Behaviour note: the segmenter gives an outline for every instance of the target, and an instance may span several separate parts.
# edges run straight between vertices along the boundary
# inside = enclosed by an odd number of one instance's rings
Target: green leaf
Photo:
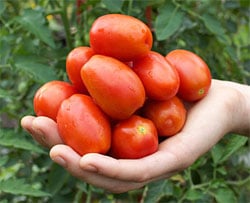
[[[48,45],[53,48],[55,48],[55,43],[53,40],[52,34],[48,26],[46,26],[45,22],[45,17],[41,9],[34,10],[32,9],[26,9],[21,16],[17,17],[16,19],[19,24],[28,31],[34,34],[35,36]]]
[[[221,23],[213,16],[209,14],[205,13],[206,14],[202,15],[201,19],[204,23],[204,24],[208,30],[216,36],[219,41],[225,44],[231,45],[231,41],[230,39],[225,33],[225,31]]]
[[[61,189],[69,177],[69,175],[65,169],[60,166],[56,164],[53,164],[49,174],[48,175],[48,192],[49,190],[51,194],[54,195]]]
[[[0,181],[0,192],[8,193],[16,195],[26,195],[36,197],[43,197],[50,196],[50,194],[46,192],[44,192],[40,190],[33,188],[31,184],[25,183],[24,179],[7,179],[9,180]]]
[[[144,200],[145,203],[158,202],[160,199],[166,195],[172,195],[173,191],[173,186],[171,181],[165,180],[161,180],[152,183],[148,185],[148,189],[147,194]]]
[[[8,147],[12,147],[20,149],[28,150],[37,153],[44,154],[45,152],[43,149],[33,143],[29,141],[20,134],[19,134],[12,130],[8,129],[1,129],[0,134],[0,145]]]
[[[230,134],[223,139],[216,145],[215,145],[211,151],[212,157],[215,164],[221,163],[225,161],[235,152],[240,148],[247,142],[248,138],[243,136]]]
[[[47,65],[37,62],[38,61],[29,60],[25,57],[16,57],[15,62],[15,67],[19,70],[23,71],[29,75],[37,81],[44,83],[49,81],[58,79],[57,75],[54,69],[51,67]]]
[[[224,188],[220,188],[214,191],[214,195],[217,203],[235,203],[237,202],[236,197],[233,191],[228,187],[222,187]]]
[[[198,200],[203,198],[204,194],[201,190],[190,189],[186,192],[185,197],[188,201],[189,200],[194,201],[194,200]]]
[[[5,2],[4,1],[0,1],[0,14],[1,16],[4,11],[5,9]]]
[[[168,38],[174,34],[179,28],[182,24],[184,17],[184,13],[177,7],[170,3],[167,3],[166,5],[161,8],[159,8],[159,13],[155,21],[155,31],[157,40],[164,40]]]
[[[1,156],[0,159],[0,167],[1,167],[6,164],[9,158],[6,156]]]
[[[11,91],[7,90],[0,88],[0,98],[13,98],[13,96],[9,94],[11,93],[9,92]]]
[[[123,0],[115,0],[117,1],[111,0],[102,0],[102,2],[106,7],[109,11],[114,12],[120,12],[123,4]]]

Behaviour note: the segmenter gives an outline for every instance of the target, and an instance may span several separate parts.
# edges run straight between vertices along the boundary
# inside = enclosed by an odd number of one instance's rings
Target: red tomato
[[[148,119],[136,115],[132,115],[131,117],[125,120],[120,121],[114,128],[112,134],[111,155],[117,158],[128,159],[132,159],[141,158],[145,156],[149,155],[157,151],[158,147],[158,138],[157,131],[152,121]]]
[[[101,55],[94,55],[83,67],[81,70],[81,75],[85,85],[86,85],[88,91],[95,101],[107,115],[114,119],[125,119],[129,117],[139,108],[143,106],[145,99],[145,91],[143,85],[141,81],[134,71],[122,62],[114,58]]]
[[[72,50],[71,51],[68,55],[66,61],[66,71],[70,81],[76,88],[80,93],[87,93],[87,90],[81,78],[80,71],[82,67],[94,54],[93,50],[89,47],[87,47],[81,46],[83,47],[78,47]]]
[[[211,85],[211,74],[209,68],[205,62],[199,56],[192,52],[185,50],[175,50],[166,55],[166,59],[177,69],[180,79],[180,85],[179,89],[178,94],[181,98],[187,101],[196,101],[206,96]]]
[[[133,69],[137,74],[141,80],[144,86],[146,93],[147,96],[152,99],[157,100],[166,100],[171,98],[176,95],[177,92],[179,87],[179,77],[177,72],[175,68],[172,67],[162,55],[156,52],[151,51],[146,57],[140,58],[134,61],[133,64]]]
[[[182,102],[177,96],[174,97],[166,101],[149,101],[145,104],[144,108],[144,112],[145,116],[146,117],[153,121],[157,129],[159,136],[172,136],[174,135],[181,130],[184,125],[186,118],[186,110]]]
[[[70,84],[66,82],[62,81],[51,81],[44,84],[44,85],[39,88],[35,94],[33,101],[33,105],[35,113],[38,116],[45,116],[50,118],[56,121],[56,118],[58,110],[63,100],[67,99],[69,97],[77,92],[75,88]]]
[[[113,57],[123,61],[130,61],[136,58],[146,54],[149,52],[152,46],[152,40],[153,42],[152,34],[149,28],[141,21],[131,16],[120,14],[108,14],[100,17],[96,19],[92,26],[90,30],[90,45],[96,53]]]
[[[91,152],[104,154],[108,152],[111,142],[111,129],[110,124],[106,116],[100,109],[93,101],[91,97],[86,95],[80,94],[76,94],[65,100],[64,100],[58,112],[57,121],[59,133],[64,143],[71,147],[78,153],[82,156],[83,155]]]

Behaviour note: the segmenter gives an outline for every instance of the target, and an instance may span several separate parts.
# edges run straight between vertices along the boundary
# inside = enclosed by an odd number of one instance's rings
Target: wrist
[[[250,137],[250,86],[232,82],[225,82],[226,86],[231,87],[235,92],[233,101],[234,109],[232,116],[233,120],[232,124],[232,128],[231,132],[243,135]]]

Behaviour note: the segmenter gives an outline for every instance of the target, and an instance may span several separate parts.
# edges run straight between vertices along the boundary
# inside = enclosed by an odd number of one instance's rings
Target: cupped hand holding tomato
[[[248,86],[230,82],[213,80],[211,88],[207,96],[198,102],[191,105],[187,112],[187,119],[182,131],[174,136],[167,139],[160,144],[157,152],[143,158],[137,159],[115,159],[111,157],[94,153],[87,154],[82,157],[71,148],[62,144],[55,121],[45,117],[33,117],[29,116],[25,117],[21,120],[22,127],[31,133],[38,142],[51,148],[50,153],[51,158],[66,169],[73,175],[84,181],[112,192],[119,193],[139,188],[152,181],[169,177],[192,164],[195,160],[206,152],[214,145],[228,132],[234,132],[249,136],[249,125],[250,115],[246,109],[250,109],[250,90]]]

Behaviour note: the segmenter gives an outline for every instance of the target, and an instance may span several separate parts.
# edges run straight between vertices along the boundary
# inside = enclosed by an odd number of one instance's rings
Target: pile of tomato
[[[170,52],[164,56],[152,50],[153,38],[150,29],[140,20],[130,16],[119,14],[107,14],[96,19],[90,30],[90,46],[77,47],[69,52],[66,61],[66,72],[70,81],[51,81],[43,85],[36,93],[34,97],[34,110],[37,116],[46,116],[54,120],[57,124],[59,133],[63,141],[81,155],[92,152],[106,154],[118,158],[140,158],[157,152],[160,138],[165,138],[176,135],[185,126],[186,116],[186,109],[183,102],[195,102],[206,96],[211,84],[211,75],[207,64],[197,55],[191,51],[178,49]]]

